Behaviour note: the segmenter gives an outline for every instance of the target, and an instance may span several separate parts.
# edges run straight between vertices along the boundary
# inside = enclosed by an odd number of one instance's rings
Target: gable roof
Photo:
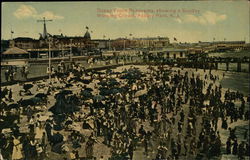
[[[8,48],[5,52],[1,53],[7,55],[16,54],[28,54],[28,52],[24,50],[17,47],[11,47],[13,48]]]

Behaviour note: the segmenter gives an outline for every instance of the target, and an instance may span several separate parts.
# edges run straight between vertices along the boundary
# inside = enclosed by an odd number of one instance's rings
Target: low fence
[[[1,71],[1,86],[6,86],[15,84],[19,83],[30,82],[49,78],[48,74],[46,73],[47,65],[48,64],[30,64],[30,70],[27,79],[21,76],[21,68],[19,68],[17,69],[17,73],[13,81],[8,81],[8,83],[5,79],[4,70]],[[96,70],[104,70],[110,68],[115,68],[120,66],[127,65],[136,64],[137,61],[138,63],[138,59],[134,59],[132,60],[131,60],[124,62],[112,60],[108,61],[103,61],[90,64],[84,61],[85,62],[83,65],[83,62],[78,62],[83,66],[85,67],[87,71]],[[55,69],[57,66],[57,64],[52,64],[52,65]]]
[[[174,61],[176,62],[163,62],[161,58],[161,61],[155,60],[144,59],[143,57],[130,57],[127,59],[114,59],[92,62],[94,63],[89,63],[85,60],[74,61],[75,63],[79,63],[88,70],[103,70],[109,68],[119,67],[119,66],[132,64],[141,65],[146,65],[150,64],[152,65],[156,65],[160,63],[162,64],[166,64],[172,66],[183,67],[187,68],[214,69],[229,71],[239,71],[239,65],[233,65],[233,63],[232,62],[230,66],[225,65],[225,63],[213,63],[209,62],[205,63],[184,62],[178,61],[180,62]],[[24,79],[21,75],[21,68],[17,68],[17,74],[14,81],[9,81],[8,83],[5,79],[5,75],[4,74],[5,70],[1,67],[1,86],[5,86],[14,84],[22,82],[34,81],[48,78],[48,74],[46,72],[48,65],[47,63],[35,63],[35,61],[32,63],[30,63],[30,72],[28,76],[28,79]],[[241,72],[249,72],[250,70],[250,64],[246,63],[241,65],[240,64]],[[57,64],[60,62],[55,61],[52,64],[53,68],[57,68]],[[65,64],[70,64],[70,61],[66,61]]]

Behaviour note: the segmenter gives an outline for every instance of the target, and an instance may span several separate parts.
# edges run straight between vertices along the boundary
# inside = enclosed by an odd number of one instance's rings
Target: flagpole
[[[11,41],[12,39],[12,25],[11,27]]]
[[[14,33],[12,29],[12,26],[11,29],[11,40],[13,40],[13,33]]]
[[[70,55],[69,58],[71,62],[72,50],[72,41],[73,39],[71,37],[70,42]]]

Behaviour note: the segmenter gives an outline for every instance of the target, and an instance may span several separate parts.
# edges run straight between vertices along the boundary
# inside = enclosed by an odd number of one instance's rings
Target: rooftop
[[[149,51],[152,52],[183,52],[187,51],[187,49],[173,48],[165,48],[161,50],[159,50]]]
[[[90,33],[87,31],[86,32],[84,35],[84,38],[89,39],[91,39]]]
[[[1,54],[3,54],[7,55],[16,54],[28,54],[28,52],[24,50],[17,47],[13,47],[6,50],[6,51]]]
[[[13,40],[18,41],[31,41],[35,40],[35,39],[28,37],[18,37]]]

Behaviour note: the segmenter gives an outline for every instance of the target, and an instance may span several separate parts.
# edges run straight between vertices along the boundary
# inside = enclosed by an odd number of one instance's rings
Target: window
[[[174,59],[176,59],[176,54],[173,54]]]
[[[183,57],[183,52],[180,52],[180,57]]]
[[[169,52],[167,52],[167,58],[171,57],[170,56]]]

